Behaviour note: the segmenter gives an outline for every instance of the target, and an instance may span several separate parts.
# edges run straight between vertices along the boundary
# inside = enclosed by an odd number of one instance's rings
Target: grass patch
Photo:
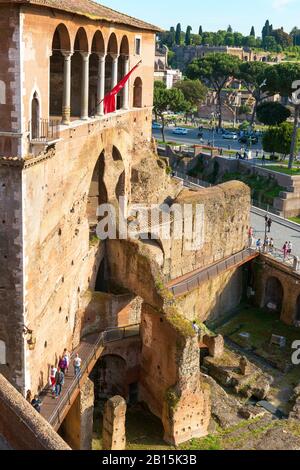
[[[279,185],[273,178],[268,178],[258,175],[235,173],[226,173],[223,178],[222,182],[228,182],[226,181],[236,180],[241,181],[248,185],[251,189],[252,199],[259,201],[266,204],[273,205],[274,198],[279,197],[280,193],[286,189]]]
[[[294,217],[287,219],[298,224],[300,224],[300,216],[298,217]]]
[[[284,174],[292,176],[295,176],[300,175],[300,168],[295,168],[289,169],[287,166],[283,165],[268,165],[266,168],[266,169],[278,172]]]
[[[251,348],[260,356],[283,368],[286,363],[291,364],[291,359],[292,343],[300,338],[300,330],[294,327],[286,325],[280,320],[278,315],[261,309],[242,307],[238,314],[224,325],[216,329],[217,332],[229,338],[243,348]],[[287,339],[287,344],[285,348],[280,348],[270,344],[272,334],[282,336]],[[250,333],[250,340],[240,336],[240,333]]]

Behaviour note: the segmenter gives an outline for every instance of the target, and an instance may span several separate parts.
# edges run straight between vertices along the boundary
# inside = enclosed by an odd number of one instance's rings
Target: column
[[[70,125],[71,107],[71,62],[72,52],[62,52],[64,59],[64,71],[63,92],[63,96],[62,119],[62,123],[66,125]]]
[[[86,52],[82,52],[81,54],[82,58],[82,84],[81,91],[81,118],[82,120],[86,120],[88,119],[88,115],[89,93],[89,58],[90,54]]]
[[[113,58],[112,65],[112,88],[113,88],[117,85],[118,81],[118,55],[116,54],[111,54],[112,60]]]
[[[124,88],[123,95],[123,108],[124,110],[128,110],[129,108],[129,82],[128,80]],[[129,57],[126,56],[125,58],[124,75],[127,75],[129,72]]]
[[[106,58],[105,54],[100,54],[98,57],[98,67],[97,88],[97,103],[98,103],[103,100],[103,99],[105,95],[105,58]],[[97,105],[97,115],[101,117],[104,113],[104,106],[103,101],[102,103]]]

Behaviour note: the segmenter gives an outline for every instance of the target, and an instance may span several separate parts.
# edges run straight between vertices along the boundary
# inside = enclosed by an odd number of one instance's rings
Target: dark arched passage
[[[281,314],[283,304],[283,300],[284,292],[281,282],[275,277],[269,277],[266,283],[265,294],[265,306],[268,310],[276,312]]]

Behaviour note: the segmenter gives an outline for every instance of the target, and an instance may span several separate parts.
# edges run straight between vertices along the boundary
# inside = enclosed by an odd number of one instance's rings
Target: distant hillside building
[[[267,62],[269,58],[267,53],[255,53],[252,49],[248,48],[235,47],[221,46],[214,46],[202,45],[200,46],[175,46],[173,50],[175,53],[175,61],[177,65],[180,70],[184,70],[189,63],[196,59],[204,57],[208,54],[215,53],[222,53],[231,55],[239,57],[242,61],[254,61]],[[277,54],[276,58],[276,62],[279,62],[281,60],[281,56]]]
[[[178,81],[182,80],[183,76],[181,71],[177,69],[175,70],[169,67],[168,62],[168,54],[169,50],[166,45],[161,48],[156,50],[155,55],[154,78],[155,81],[161,81],[165,83],[168,89],[172,88]]]

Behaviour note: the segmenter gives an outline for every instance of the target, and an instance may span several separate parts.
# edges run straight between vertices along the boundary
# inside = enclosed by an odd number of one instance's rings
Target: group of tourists
[[[67,349],[64,349],[63,355],[59,357],[57,368],[53,365],[51,366],[49,376],[49,384],[51,388],[52,395],[55,399],[59,398],[62,392],[63,386],[65,382],[65,377],[68,372],[70,365],[71,356]],[[38,395],[35,395],[32,399],[32,394],[31,389],[27,391],[26,399],[33,407],[39,414],[41,411],[41,407],[42,403]],[[74,372],[74,376],[79,379],[81,375],[81,369],[82,359],[76,354],[73,362]]]
[[[58,365],[56,368],[53,364],[50,369],[49,380],[49,384],[51,387],[53,396],[57,399],[61,395],[63,386],[65,382],[65,376],[69,369],[70,363],[70,355],[67,349],[65,349],[63,355],[59,357]],[[73,361],[74,373],[75,377],[80,377],[81,371],[81,366],[82,360],[77,353]]]
[[[263,251],[269,253],[274,253],[274,239],[266,235],[264,241],[260,238],[256,240],[254,236],[254,230],[251,226],[248,233],[249,241],[249,246],[251,247],[255,245],[258,251]],[[292,255],[293,245],[290,241],[286,241],[282,249],[283,255],[284,260],[285,260]],[[273,222],[271,218],[267,214],[265,217],[266,233],[270,233]]]

